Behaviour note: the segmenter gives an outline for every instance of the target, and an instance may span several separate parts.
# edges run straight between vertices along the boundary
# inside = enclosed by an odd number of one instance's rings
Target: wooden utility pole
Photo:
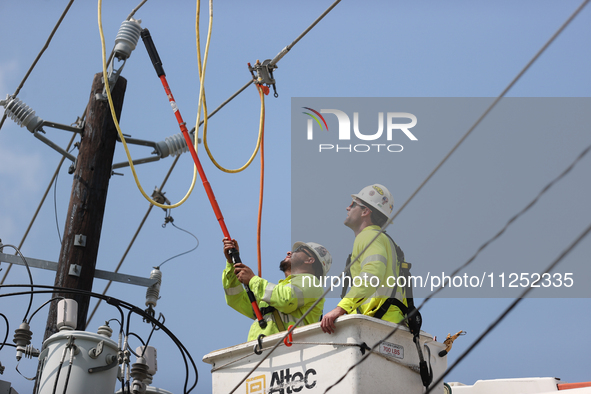
[[[102,72],[94,76],[89,103],[87,107],[86,118],[76,164],[71,195],[55,281],[55,286],[91,291],[93,282],[109,181],[112,169],[112,164],[117,137],[117,131],[113,122],[108,102],[100,99],[103,91]],[[55,294],[74,299],[78,302],[78,330],[85,330],[90,297],[69,293],[57,293]],[[112,92],[112,97],[117,119],[120,118],[127,81],[120,76]],[[57,302],[51,303],[44,340],[56,332]]]

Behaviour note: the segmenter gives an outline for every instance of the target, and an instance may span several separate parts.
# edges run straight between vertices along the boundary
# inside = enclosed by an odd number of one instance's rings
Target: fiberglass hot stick
[[[222,214],[212,189],[208,181],[187,130],[186,124],[183,120],[167,82],[165,73],[160,59],[148,29],[143,29],[141,35],[155,70],[162,83],[170,102],[180,127],[201,179],[207,195],[223,233],[228,239],[232,239],[227,228]],[[244,284],[244,286],[261,329],[266,327],[266,322],[263,318],[255,297],[248,285]],[[238,250],[232,248],[230,251],[234,265],[241,263],[241,261]]]

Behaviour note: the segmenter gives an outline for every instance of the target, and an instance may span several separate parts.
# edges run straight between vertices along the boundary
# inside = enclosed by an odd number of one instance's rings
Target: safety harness
[[[385,231],[383,233],[388,237],[396,253],[396,263],[399,268],[399,276],[404,276],[406,279],[405,293],[407,302],[407,306],[400,300],[395,297],[398,286],[398,281],[396,281],[396,285],[393,289],[391,295],[380,307],[373,316],[378,319],[382,319],[392,305],[398,307],[404,316],[411,334],[413,334],[413,338],[419,357],[419,366],[421,379],[426,389],[432,382],[433,376],[432,369],[428,368],[427,363],[424,359],[420,345],[419,339],[422,322],[422,317],[418,309],[415,308],[413,297],[413,291],[411,283],[411,276],[410,269],[413,265],[405,261],[404,252]],[[343,286],[341,298],[344,298],[347,291],[347,287]],[[350,266],[352,254],[349,255],[345,266]],[[351,276],[350,268],[349,267],[344,275]]]
[[[272,306],[267,306],[260,309],[263,316],[267,314],[272,313],[274,317],[277,326],[280,332],[284,331],[286,330],[282,320],[276,308]]]

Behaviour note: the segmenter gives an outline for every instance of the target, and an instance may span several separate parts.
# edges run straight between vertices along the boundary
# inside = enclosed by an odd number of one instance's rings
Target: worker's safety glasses
[[[314,256],[310,254],[308,248],[302,245],[301,245],[293,251],[293,253],[302,252],[308,256],[309,257],[314,258]]]
[[[354,200],[350,205],[349,207],[352,209],[356,206],[358,206],[363,209],[364,208],[369,208],[365,206],[360,204],[356,201]]]

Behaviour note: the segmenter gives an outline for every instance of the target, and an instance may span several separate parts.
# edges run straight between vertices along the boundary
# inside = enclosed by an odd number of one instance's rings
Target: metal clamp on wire
[[[278,94],[276,90],[276,82],[273,76],[273,70],[279,68],[274,64],[272,64],[271,59],[267,59],[262,64],[258,59],[257,61],[254,67],[253,67],[248,63],[249,70],[253,76],[256,84],[261,85],[265,85],[268,87],[272,85],[274,92],[274,97],[277,98]],[[255,77],[254,72],[256,72],[256,76]]]

